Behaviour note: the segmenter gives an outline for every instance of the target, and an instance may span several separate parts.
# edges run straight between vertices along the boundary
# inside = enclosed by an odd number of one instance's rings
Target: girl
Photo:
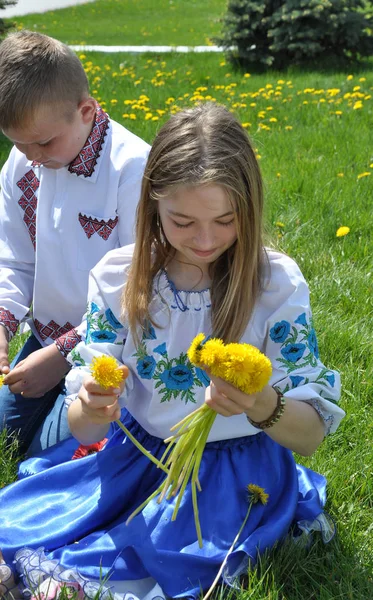
[[[140,597],[159,595],[195,598],[210,586],[245,516],[248,504],[247,485],[259,485],[269,496],[267,503],[255,505],[226,567],[223,580],[228,583],[246,571],[249,563],[288,534],[319,529],[327,542],[334,529],[323,512],[326,482],[322,476],[296,464],[291,451],[310,456],[327,433],[335,431],[344,413],[335,403],[339,396],[339,375],[321,364],[310,310],[308,287],[297,265],[289,257],[262,247],[262,180],[254,151],[243,128],[227,109],[211,103],[173,115],[158,133],[148,159],[137,217],[136,245],[111,251],[91,273],[87,319],[82,341],[71,353],[69,424],[75,438],[84,446],[109,438],[103,451],[71,462],[71,442],[65,442],[22,464],[21,480],[1,491],[0,542],[6,563],[14,562],[24,581],[36,583],[47,577],[79,584],[90,598],[103,578],[113,594],[135,593]],[[198,547],[194,524],[191,491],[187,487],[176,521],[170,522],[175,500],[152,501],[126,526],[126,519],[162,482],[165,474],[136,449],[113,421],[119,418],[154,456],[161,458],[171,426],[204,402],[218,413],[205,450],[199,474],[202,491],[197,496],[204,547]],[[229,341],[252,343],[271,359],[273,371],[270,383],[257,395],[249,395],[191,365],[185,353],[194,337],[200,332]],[[87,373],[93,357],[104,353],[115,357],[129,373],[124,387],[103,391]]]

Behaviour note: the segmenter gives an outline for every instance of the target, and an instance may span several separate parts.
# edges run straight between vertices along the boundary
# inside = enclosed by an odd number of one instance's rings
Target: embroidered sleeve
[[[287,298],[272,315],[267,324],[267,330],[268,334],[265,352],[272,362],[273,370],[271,384],[277,388],[287,397],[306,402],[312,405],[324,421],[326,433],[334,432],[337,428],[345,413],[337,404],[340,396],[340,378],[338,372],[325,366],[320,359],[316,334],[313,324],[312,315],[309,303],[309,293],[307,283],[302,279],[292,289]]]
[[[11,156],[1,172],[0,213],[0,322],[7,330],[10,338],[14,335],[20,322],[28,313],[32,300],[34,273],[34,253],[33,246],[30,240],[30,230],[34,235],[33,220],[34,208],[29,211],[30,219],[25,223],[25,212],[18,202],[23,191],[15,185],[13,187],[10,178],[13,172],[11,157],[15,157],[12,150]]]
[[[66,377],[66,387],[68,396],[78,393],[85,376],[90,373],[90,365],[93,357],[104,354],[115,357],[120,364],[123,346],[127,333],[126,329],[109,305],[107,296],[100,287],[100,282],[97,281],[91,272],[89,282],[89,287],[87,311],[83,323],[75,330],[75,334],[81,340],[74,346],[66,358],[73,367]]]
[[[68,355],[75,347],[81,340],[81,337],[78,332],[78,328],[72,328],[54,341],[57,348],[64,358],[67,358]]]

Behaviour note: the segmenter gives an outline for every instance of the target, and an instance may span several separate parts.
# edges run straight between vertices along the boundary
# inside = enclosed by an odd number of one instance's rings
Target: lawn
[[[234,72],[221,54],[189,55],[78,53],[88,75],[93,93],[113,118],[150,142],[170,113],[205,100],[223,103],[236,113],[253,140],[264,177],[267,203],[266,226],[270,242],[295,258],[309,282],[321,357],[328,366],[341,371],[343,387],[341,404],[348,414],[337,433],[327,438],[314,456],[299,461],[326,475],[329,485],[328,510],[337,524],[338,536],[325,548],[319,541],[309,550],[287,546],[269,555],[249,578],[246,588],[238,596],[244,600],[370,600],[373,596],[373,445],[372,409],[373,383],[372,357],[373,353],[373,241],[371,219],[373,180],[373,154],[371,140],[373,73],[371,68],[355,67],[341,71],[322,68],[304,71],[294,68],[284,73],[270,72],[263,74]],[[69,19],[60,15],[73,13],[54,11],[54,17],[63,27],[51,30],[51,14],[34,17],[39,29],[76,43],[77,37],[64,38]],[[214,6],[218,15],[223,3],[175,2],[180,16],[187,7],[192,27],[208,30],[201,26],[201,12],[206,5]],[[136,3],[139,24],[131,26],[132,43],[144,43],[140,24],[148,20],[145,1]],[[183,41],[170,35],[171,25],[165,34],[147,43],[205,43],[204,33],[196,38],[193,31]],[[0,485],[14,478],[14,457],[3,455],[3,468],[0,461]],[[88,24],[94,6],[114,6],[115,2],[103,1],[74,8]],[[119,43],[107,33],[105,38],[84,40],[93,43]],[[3,137],[0,141],[0,160],[4,160],[8,145]],[[340,238],[335,234],[340,226],[350,227],[350,233]],[[129,2],[116,3],[125,9],[133,5]]]
[[[20,27],[34,29],[60,39],[66,43],[74,44],[137,45],[147,44],[154,45],[205,45],[211,43],[211,37],[219,33],[220,27],[219,21],[225,10],[226,0],[98,0],[92,3],[51,11],[40,17],[40,14],[31,14],[11,19]]]

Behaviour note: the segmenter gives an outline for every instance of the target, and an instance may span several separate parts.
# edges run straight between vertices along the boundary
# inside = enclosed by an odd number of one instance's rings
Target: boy
[[[51,37],[28,31],[10,34],[0,45],[0,129],[15,144],[1,174],[0,223],[0,373],[6,374],[0,393],[0,428],[5,426],[11,431],[19,431],[22,449],[27,448],[34,439],[28,454],[33,454],[69,435],[63,404],[64,377],[70,367],[65,358],[80,339],[76,329],[85,311],[89,270],[110,250],[132,242],[135,213],[149,147],[146,143],[109,118],[90,95],[86,74],[77,56],[65,45]],[[32,333],[10,369],[8,358],[8,343],[32,305],[32,315],[28,320]]]

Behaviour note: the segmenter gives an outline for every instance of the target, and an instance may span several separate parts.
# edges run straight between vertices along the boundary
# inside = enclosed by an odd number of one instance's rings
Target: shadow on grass
[[[267,73],[291,74],[293,75],[319,72],[318,73],[326,75],[330,74],[334,75],[340,73],[353,73],[357,75],[360,73],[372,70],[373,66],[373,58],[368,58],[357,60],[349,59],[341,57],[328,57],[326,56],[307,61],[298,64],[293,61],[285,65],[274,64],[270,67],[259,63],[251,63],[227,53],[227,58],[235,72],[244,72],[248,71],[253,75]]]

